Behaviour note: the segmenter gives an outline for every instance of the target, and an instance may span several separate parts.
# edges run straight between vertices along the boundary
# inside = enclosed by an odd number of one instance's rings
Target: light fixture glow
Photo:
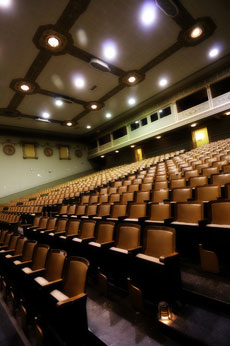
[[[161,136],[159,134],[157,137],[156,135],[156,139],[161,139]]]
[[[226,111],[228,112],[225,112],[225,115],[230,115],[230,111]]]
[[[96,104],[92,104],[91,107],[93,110],[97,109],[97,105]]]
[[[102,48],[104,57],[109,60],[111,60],[115,59],[116,55],[117,55],[117,51],[116,44],[114,42],[109,40],[110,41],[105,41],[103,44]]]
[[[87,129],[91,129],[91,125],[87,125],[86,127]]]
[[[10,6],[11,4],[11,0],[0,0],[0,7],[6,8]]]
[[[130,105],[134,105],[136,103],[136,99],[132,97],[128,99],[128,104]]]
[[[134,76],[130,76],[128,79],[129,84],[130,83],[134,83],[136,81],[136,77]]]
[[[132,148],[133,148],[136,146],[134,145],[129,146]]]
[[[163,78],[159,80],[159,86],[162,87],[166,86],[168,84],[168,80],[165,78]]]
[[[115,153],[119,153],[119,150],[116,150]]]
[[[193,127],[196,127],[197,125],[197,123],[194,123],[189,126]]]
[[[84,88],[85,84],[85,79],[81,76],[75,76],[73,82],[76,88],[80,89]]]
[[[218,48],[214,48],[210,50],[209,53],[209,57],[212,58],[216,57],[219,53],[219,49]]]
[[[72,122],[69,121],[65,124],[68,126],[72,126],[73,125]]]
[[[199,132],[195,134],[195,137],[197,141],[205,139],[204,138],[204,134],[200,132]]]
[[[199,27],[195,27],[192,31],[190,35],[192,38],[198,38],[203,32],[203,30],[198,26]]]
[[[108,112],[108,113],[105,114],[106,119],[107,118],[111,118],[112,116],[112,114]]]
[[[43,118],[48,119],[50,116],[51,115],[47,112],[43,112],[42,115]]]
[[[55,48],[59,46],[60,44],[60,42],[58,38],[54,36],[52,36],[48,38],[48,43],[50,47]]]
[[[19,87],[24,91],[28,91],[30,88],[27,84],[23,84]]]
[[[164,111],[161,109],[160,108],[159,113],[162,113]]]
[[[145,2],[141,9],[140,15],[140,19],[141,23],[145,26],[149,26],[155,21],[156,17],[156,8],[153,1],[147,1],[149,2]]]
[[[140,122],[138,120],[134,122],[137,124]]]
[[[102,158],[104,158],[104,155],[99,156]]]
[[[58,99],[56,100],[55,101],[55,105],[59,107],[61,107],[63,105],[63,101]]]

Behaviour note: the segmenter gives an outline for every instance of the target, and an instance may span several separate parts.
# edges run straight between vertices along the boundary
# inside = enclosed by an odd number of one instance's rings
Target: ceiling
[[[219,61],[230,53],[230,31],[229,20],[230,6],[228,0],[173,0],[150,0],[146,1],[138,0],[48,0],[0,0],[0,130],[21,130],[46,134],[64,135],[81,139],[90,138],[101,128],[109,127],[115,121],[131,110],[135,113],[140,105],[148,99],[169,89],[173,91],[173,86]],[[42,47],[40,37],[41,32],[50,29],[67,37],[67,44],[61,53]],[[154,6],[153,13],[155,17],[150,25],[144,25],[140,18],[146,2]],[[17,79],[34,84],[36,89],[30,94],[23,94],[21,90],[15,91],[15,83]],[[135,71],[144,79],[135,86],[127,86],[124,82],[128,71]],[[209,17],[202,26],[204,34],[199,38],[192,41],[188,36],[192,28],[200,25],[201,17]],[[107,63],[111,72],[102,72],[88,64],[91,58],[97,58]],[[166,15],[160,7],[161,3],[176,5],[176,15],[172,16]],[[107,41],[112,42],[115,52],[113,59],[105,56],[103,48]],[[90,101],[99,101],[103,106],[100,110],[94,111],[86,109]],[[45,111],[50,114],[49,122],[37,121]],[[75,85],[78,76],[84,79],[84,87],[80,88]],[[209,53],[212,48],[218,48],[218,54],[210,59]],[[66,100],[60,108],[54,104],[57,98]],[[159,86],[159,82],[163,77],[168,81],[164,87]],[[135,105],[129,105],[127,100],[131,97],[136,99]],[[74,126],[66,127],[66,121],[71,121]],[[107,112],[111,113],[111,119],[104,117]],[[88,124],[91,128],[87,129]]]

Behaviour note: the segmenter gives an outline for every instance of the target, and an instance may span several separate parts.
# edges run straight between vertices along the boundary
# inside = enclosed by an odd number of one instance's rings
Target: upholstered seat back
[[[176,221],[188,223],[198,223],[198,221],[203,219],[203,207],[202,203],[178,203],[176,207]]]
[[[117,239],[116,243],[117,243],[116,247],[123,249],[129,250],[130,249],[135,248],[140,245],[140,226],[138,225],[128,224],[128,222],[126,226],[126,224],[120,224],[118,225],[117,234]]]
[[[167,229],[166,227],[162,228],[152,227],[150,227],[145,229],[144,242],[144,254],[158,258],[161,256],[166,256],[171,253],[175,251],[175,230],[170,228]]]

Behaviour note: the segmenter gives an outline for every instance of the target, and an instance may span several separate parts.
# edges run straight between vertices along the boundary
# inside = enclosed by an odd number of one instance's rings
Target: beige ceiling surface
[[[0,116],[0,125],[7,128],[16,127],[56,133],[83,135],[96,132],[98,127],[104,124],[109,124],[111,120],[104,118],[107,112],[112,113],[112,119],[121,115],[132,108],[127,102],[129,97],[136,97],[135,109],[141,103],[164,90],[227,55],[230,51],[229,0],[184,0],[180,2],[195,19],[207,16],[211,17],[217,27],[214,33],[208,38],[194,47],[181,48],[145,73],[145,80],[133,87],[126,87],[107,100],[101,110],[80,116],[75,127],[67,127],[54,123],[42,123],[34,119]],[[156,6],[156,20],[150,27],[144,27],[139,21],[141,6],[147,1],[137,0],[91,0],[87,8],[75,22],[69,31],[73,39],[73,44],[86,52],[112,64],[124,71],[139,69],[156,57],[171,46],[176,43],[178,35],[182,29],[171,17],[167,16]],[[85,108],[77,100],[88,102],[98,100],[119,84],[119,76],[111,73],[98,71],[86,62],[68,53],[58,56],[52,56],[36,79],[40,88],[53,93],[53,97],[48,96],[38,93],[26,96],[16,109],[23,114],[38,117],[45,111],[49,111],[51,120],[62,122],[72,119],[82,113]],[[39,52],[32,40],[39,26],[49,24],[55,24],[68,4],[68,0],[19,0],[11,0],[11,7],[0,10],[0,108],[7,108],[15,92],[9,88],[10,82],[16,78],[24,78],[31,65]],[[103,55],[102,47],[106,40],[112,40],[117,48],[117,56],[109,62]],[[55,96],[60,95],[77,99],[73,103],[65,103],[60,107],[55,106]],[[74,81],[75,76],[82,76],[86,82],[84,88],[80,89],[75,86]],[[217,45],[220,49],[220,54],[212,60],[208,56],[209,50]],[[167,77],[168,85],[163,89],[159,87],[158,83],[161,77]],[[87,124],[91,126],[90,130],[86,128]]]

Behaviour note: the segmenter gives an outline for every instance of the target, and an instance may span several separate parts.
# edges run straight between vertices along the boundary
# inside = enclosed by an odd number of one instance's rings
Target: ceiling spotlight
[[[103,72],[110,72],[111,70],[108,65],[109,64],[107,64],[104,62],[98,59],[94,58],[90,60],[90,65],[99,70]]]
[[[94,111],[95,110],[97,109],[97,105],[96,104],[92,104],[91,107]]]
[[[160,108],[159,113],[162,113],[164,111],[161,109]]]
[[[24,91],[28,91],[30,88],[27,84],[23,84],[19,87]]]
[[[134,105],[136,103],[136,99],[132,97],[128,99],[128,104],[130,105]]]
[[[57,37],[53,36],[51,36],[47,38],[47,41],[50,47],[55,48],[59,46],[60,45],[60,41]]]
[[[63,105],[63,101],[59,99],[55,100],[55,105],[59,107],[61,107]]]
[[[117,51],[115,43],[112,41],[105,41],[103,44],[103,54],[105,58],[109,60],[113,60],[116,56],[117,55]]]
[[[198,26],[194,28],[191,32],[190,36],[193,38],[197,38],[201,36],[203,32],[203,29],[202,31],[201,27]]]
[[[167,85],[168,84],[168,80],[166,78],[162,78],[161,80],[160,78],[159,85],[161,87],[163,87]]]
[[[134,83],[136,81],[136,77],[134,76],[130,76],[128,79],[128,80],[130,83]]]
[[[230,115],[230,111],[226,111],[228,112],[225,112],[225,115]]]
[[[193,127],[196,127],[197,125],[197,123],[194,123],[189,126]]]
[[[65,124],[70,127],[71,126],[73,125],[71,121],[69,121]]]
[[[138,124],[139,124],[139,120],[136,120],[135,123]]]
[[[102,158],[104,158],[104,155],[99,156]]]
[[[11,4],[11,0],[0,0],[0,7],[6,8],[10,6]]]
[[[86,127],[87,129],[91,129],[91,125],[87,125]]]
[[[48,119],[50,116],[51,115],[47,112],[43,112],[42,115],[43,118]]]
[[[136,146],[134,145],[129,146],[132,148],[133,148]]]
[[[97,111],[101,109],[103,106],[104,108],[104,104],[98,101],[90,101],[92,102],[88,102],[84,107],[88,110],[93,111]]]
[[[218,48],[214,48],[210,50],[209,53],[209,57],[212,58],[216,57],[219,53],[219,49]]]
[[[85,81],[83,77],[81,76],[76,76],[73,81],[75,86],[76,86],[76,88],[80,89],[84,88],[85,84]]]
[[[161,139],[161,136],[159,134],[157,137],[156,135],[156,139]]]
[[[115,153],[119,153],[119,150],[116,150]]]
[[[130,87],[135,85],[139,83],[145,79],[145,75],[137,70],[133,70],[129,71],[124,74],[119,78],[119,82],[126,85]]]
[[[155,21],[156,15],[156,8],[153,1],[148,1],[147,3],[146,1],[142,7],[140,15],[140,19],[143,25],[145,26],[149,26]]]
[[[110,118],[112,117],[112,114],[108,112],[108,113],[105,114],[105,117],[109,119]]]

